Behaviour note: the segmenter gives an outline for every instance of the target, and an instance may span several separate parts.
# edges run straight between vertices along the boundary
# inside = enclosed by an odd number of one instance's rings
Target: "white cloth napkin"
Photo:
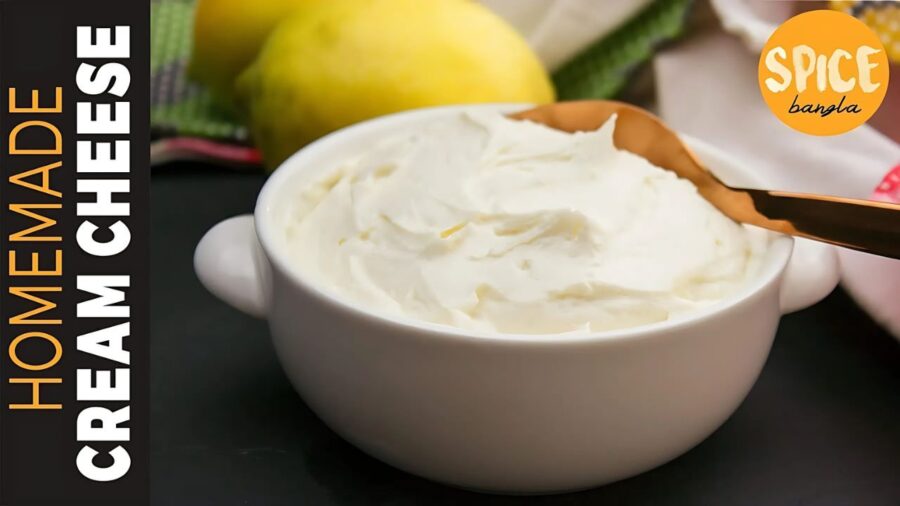
[[[677,130],[707,141],[741,158],[775,189],[835,194],[853,197],[868,197],[889,169],[900,161],[900,146],[873,129],[865,125],[844,134],[825,137],[813,136],[798,132],[780,122],[763,101],[757,83],[758,51],[749,49],[734,35],[718,32],[679,45],[655,57],[658,107],[661,117]]]
[[[552,72],[594,42],[599,40],[632,17],[653,0],[605,0],[601,2],[594,0],[482,0],[482,3],[503,17],[523,35],[548,69]]]

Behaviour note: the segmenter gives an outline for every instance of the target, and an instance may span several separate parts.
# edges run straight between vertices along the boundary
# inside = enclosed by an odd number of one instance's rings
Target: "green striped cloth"
[[[241,144],[248,143],[248,132],[238,119],[216,107],[208,92],[187,78],[185,71],[190,52],[191,34],[194,0],[151,0],[151,127],[155,137],[196,137]],[[622,91],[635,69],[650,58],[656,46],[681,34],[691,0],[655,0],[640,13],[617,30],[579,54],[552,76],[560,99],[599,98],[612,98]]]

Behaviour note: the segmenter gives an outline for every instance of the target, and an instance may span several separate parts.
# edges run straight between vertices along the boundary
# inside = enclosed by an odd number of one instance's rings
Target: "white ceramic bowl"
[[[773,240],[760,273],[740,293],[684,319],[586,336],[480,335],[425,322],[402,321],[378,315],[306,280],[279,247],[278,215],[299,186],[332,168],[345,154],[397,129],[435,121],[461,110],[459,106],[412,111],[371,120],[329,135],[293,155],[272,175],[260,194],[254,216],[240,216],[220,223],[207,233],[196,249],[195,270],[207,289],[238,309],[268,319],[277,353],[290,380],[309,406],[336,432],[368,453],[399,468],[444,483],[491,492],[548,493],[592,487],[640,473],[676,457],[707,437],[729,417],[751,388],[766,359],[781,313],[815,303],[835,286],[837,274],[833,249],[813,243],[802,244],[802,261],[790,261],[794,240],[780,235]],[[751,185],[755,182],[746,168],[699,141],[689,142],[699,155],[728,182]],[[484,105],[480,107],[512,112],[526,106]]]

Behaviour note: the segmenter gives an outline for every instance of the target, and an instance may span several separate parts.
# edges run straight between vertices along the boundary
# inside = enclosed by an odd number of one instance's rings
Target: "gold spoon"
[[[729,187],[714,176],[660,119],[638,107],[616,101],[586,100],[549,104],[511,115],[515,119],[529,120],[568,132],[596,130],[613,114],[617,115],[614,142],[617,147],[642,156],[655,165],[674,172],[679,176],[692,182],[702,196],[727,216],[736,221],[791,235],[803,237],[892,258],[900,258],[900,205],[874,201],[831,196]]]

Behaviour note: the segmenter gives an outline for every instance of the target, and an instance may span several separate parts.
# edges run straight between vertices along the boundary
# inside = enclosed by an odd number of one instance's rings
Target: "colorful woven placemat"
[[[151,130],[155,140],[150,159],[155,163],[182,158],[211,158],[226,162],[255,165],[259,163],[259,154],[249,146],[250,141],[248,131],[238,118],[217,106],[204,88],[188,79],[185,71],[190,53],[191,33],[195,0],[151,0]],[[612,98],[625,87],[632,72],[642,63],[648,60],[657,46],[681,33],[691,0],[655,0],[638,15],[611,34],[588,48],[552,75],[560,99],[595,98]]]
[[[186,75],[186,67],[190,54],[194,7],[194,0],[152,0],[151,5],[151,125],[155,136],[185,135],[232,141],[248,141],[248,132],[238,119],[215,105],[209,93],[201,86],[191,81]]]

